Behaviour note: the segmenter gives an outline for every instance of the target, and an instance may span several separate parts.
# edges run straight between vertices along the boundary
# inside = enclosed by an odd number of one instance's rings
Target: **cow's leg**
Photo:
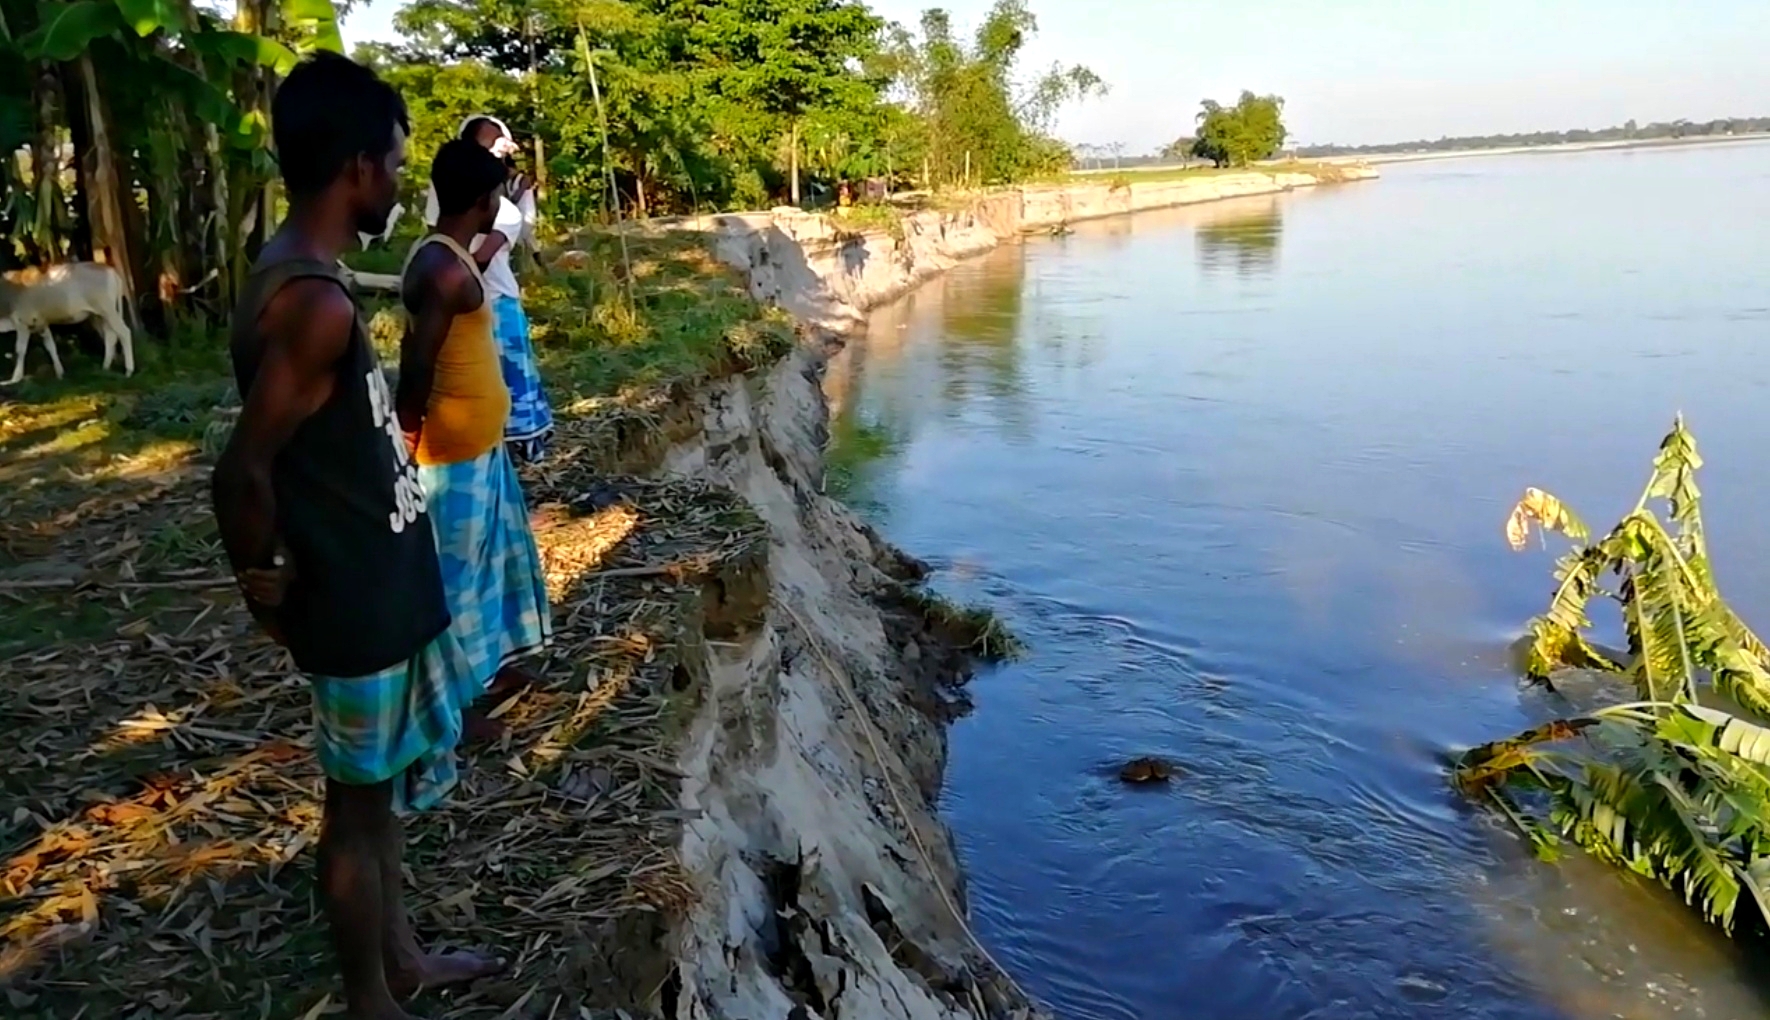
[[[16,326],[17,337],[15,366],[13,374],[8,380],[6,385],[16,385],[22,380],[25,373],[25,367],[28,344],[31,334],[29,327],[21,323]]]
[[[113,320],[111,325],[117,336],[121,349],[125,377],[132,377],[135,370],[135,361],[133,347],[133,335],[126,321]]]
[[[108,371],[120,352],[126,376],[132,376],[134,369],[134,360],[131,335],[125,324],[115,316],[106,315],[98,319],[105,343],[105,355],[102,367]]]
[[[58,350],[52,329],[49,325],[45,324],[40,327],[44,344],[49,354],[56,376],[58,380],[65,378],[63,366],[59,358]]]

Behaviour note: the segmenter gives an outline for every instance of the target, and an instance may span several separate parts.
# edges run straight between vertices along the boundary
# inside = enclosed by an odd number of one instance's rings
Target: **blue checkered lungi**
[[[520,482],[506,447],[499,445],[478,458],[448,465],[421,465],[419,470],[436,539],[446,597],[452,617],[449,629],[463,651],[482,692],[501,667],[546,645],[552,634],[550,610],[540,560]]]
[[[519,300],[509,296],[499,296],[493,301],[494,330],[499,350],[502,373],[511,398],[511,409],[505,428],[505,441],[520,460],[531,461],[540,459],[554,430],[554,417],[544,389],[530,336],[529,322]]]
[[[395,811],[423,810],[439,802],[457,782],[455,750],[461,735],[461,712],[483,689],[473,677],[470,664],[451,632],[446,631],[409,660],[363,678],[310,677],[315,727],[315,753],[325,777],[347,785],[364,786],[392,780]]]

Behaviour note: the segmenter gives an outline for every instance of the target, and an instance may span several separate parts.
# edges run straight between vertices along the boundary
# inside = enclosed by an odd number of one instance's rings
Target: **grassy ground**
[[[0,774],[0,1012],[9,1017],[320,1017],[335,1008],[334,981],[311,883],[318,810],[304,685],[280,650],[254,634],[227,579],[206,497],[206,466],[235,404],[219,338],[163,346],[143,338],[138,378],[126,382],[73,355],[65,382],[37,376],[0,396],[0,721],[8,734]],[[553,457],[525,476],[555,607],[556,641],[540,687],[504,708],[510,736],[474,759],[460,796],[411,827],[412,901],[425,936],[497,948],[514,962],[512,973],[460,995],[420,1000],[421,1015],[445,1018],[579,1016],[596,1007],[634,1007],[669,978],[658,934],[690,894],[671,854],[678,825],[668,747],[696,698],[701,628],[752,625],[767,537],[757,517],[732,495],[689,484],[646,482],[612,473],[640,466],[669,422],[671,391],[775,359],[793,342],[787,322],[759,310],[691,236],[632,237],[625,261],[614,237],[574,238],[583,259],[558,259],[528,287],[536,339],[562,425]]]

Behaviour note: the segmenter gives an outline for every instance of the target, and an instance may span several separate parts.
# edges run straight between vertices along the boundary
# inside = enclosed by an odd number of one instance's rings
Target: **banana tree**
[[[93,249],[122,270],[134,295],[143,296],[145,274],[156,274],[160,304],[170,306],[212,277],[220,281],[217,305],[225,307],[248,254],[246,240],[255,219],[261,228],[270,213],[262,194],[273,170],[268,154],[268,102],[275,80],[311,48],[343,49],[330,0],[242,1],[231,25],[188,0],[63,0],[42,5],[36,26],[16,39],[17,54],[43,68],[60,70],[67,97],[67,127],[82,158],[76,177],[80,208],[91,231]],[[218,271],[196,280],[204,264]]]
[[[1732,932],[1742,904],[1754,904],[1759,917],[1770,917],[1770,734],[1770,650],[1718,594],[1712,575],[1695,476],[1702,463],[1693,437],[1679,418],[1661,444],[1650,479],[1634,509],[1595,542],[1586,526],[1559,498],[1528,488],[1506,523],[1511,547],[1523,550],[1533,533],[1565,535],[1576,543],[1556,567],[1557,586],[1547,611],[1529,623],[1526,669],[1533,678],[1551,683],[1568,668],[1595,670],[1637,699],[1557,720],[1461,754],[1453,776],[1459,789],[1499,811],[1529,836],[1539,851],[1550,857],[1564,838],[1603,859],[1661,881],[1679,892],[1710,921]],[[1601,596],[1616,600],[1622,611],[1629,652],[1619,660],[1604,654],[1590,639],[1589,601]]]

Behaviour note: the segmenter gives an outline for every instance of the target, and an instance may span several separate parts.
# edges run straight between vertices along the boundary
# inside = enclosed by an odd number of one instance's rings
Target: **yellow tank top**
[[[414,456],[421,465],[455,464],[482,456],[501,443],[512,402],[502,374],[491,303],[481,273],[470,255],[454,240],[438,233],[418,242],[407,256],[406,269],[423,246],[442,243],[464,262],[480,286],[484,298],[477,309],[454,316],[437,356],[433,383]]]

